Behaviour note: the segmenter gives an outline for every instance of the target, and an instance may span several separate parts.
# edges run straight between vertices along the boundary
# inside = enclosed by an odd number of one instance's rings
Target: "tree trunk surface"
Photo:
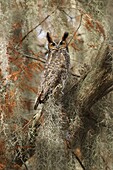
[[[73,0],[69,1],[65,0],[61,1],[53,0],[44,1],[28,0],[17,0],[7,1],[0,1],[0,19],[1,23],[0,28],[0,56],[0,65],[1,90],[0,100],[1,104],[0,108],[1,112],[0,119],[0,132],[1,136],[0,143],[0,170],[59,170],[112,170],[113,168],[113,107],[113,92],[112,49],[113,34],[112,31],[113,25],[111,21],[113,16],[112,0],[104,1],[94,0],[96,1]],[[59,38],[65,32],[69,32],[68,43],[71,39],[69,46],[70,61],[71,60],[68,80],[62,93],[59,101],[56,95],[51,95],[47,101],[39,107],[36,113],[33,109],[35,98],[40,88],[40,84],[48,52],[46,37],[46,32],[50,32],[54,38]]]

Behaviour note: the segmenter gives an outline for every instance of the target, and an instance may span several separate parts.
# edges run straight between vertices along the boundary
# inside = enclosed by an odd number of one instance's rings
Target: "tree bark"
[[[83,81],[83,82],[80,83],[77,90],[76,99],[76,107],[77,113],[81,113],[82,111],[82,115],[86,113],[97,101],[103,97],[107,89],[109,89],[113,84],[113,77],[112,73],[111,56],[109,47],[104,44],[100,49],[98,54],[96,58],[97,58],[97,60],[96,62],[89,73],[87,75]]]
[[[5,164],[5,160],[9,160],[7,162],[6,169],[15,169],[14,165],[24,166],[24,169],[45,170],[76,170],[95,170],[112,169],[113,165],[113,136],[112,119],[113,101],[112,93],[110,93],[111,97],[106,95],[113,90],[112,56],[110,47],[108,42],[104,41],[103,44],[101,40],[104,28],[100,25],[96,31],[96,25],[97,18],[93,19],[99,11],[98,17],[101,21],[105,21],[103,15],[100,14],[105,10],[107,2],[104,0],[102,4],[104,6],[101,11],[98,4],[101,3],[97,0],[93,3],[89,0],[86,2],[82,1],[58,1],[54,0],[45,1],[27,0],[23,1],[19,0],[14,0],[14,3],[7,1],[0,2],[1,23],[3,24],[2,28],[3,38],[1,38],[0,49],[2,54],[1,65],[2,65],[0,78],[3,79],[2,88],[1,100],[2,105],[1,109],[4,109],[1,115],[1,135],[6,146],[4,153],[0,160],[5,157],[4,162],[0,162],[0,165]],[[68,31],[70,32],[69,41],[80,23],[81,10],[84,15],[80,28],[73,39],[69,46],[69,51],[71,58],[71,65],[73,69],[73,75],[71,72],[62,97],[60,101],[56,103],[54,97],[50,97],[48,101],[43,106],[41,112],[33,118],[33,111],[31,103],[24,104],[21,96],[23,96],[27,101],[32,99],[33,104],[35,96],[32,92],[31,84],[37,88],[37,85],[41,76],[37,76],[38,71],[31,75],[32,71],[36,70],[36,60],[40,61],[41,56],[45,62],[47,52],[46,45],[46,34],[49,30],[57,39],[63,32]],[[13,81],[7,77],[19,70],[22,71],[20,76],[17,75]],[[10,101],[17,101],[17,104],[12,114],[10,113],[14,103]],[[99,110],[99,105],[105,105],[102,103],[105,98],[107,101],[105,107]],[[10,60],[10,56],[12,59],[19,58],[18,62]],[[85,61],[90,64],[81,68]],[[7,86],[4,88],[4,79],[7,80]],[[32,64],[31,60],[32,54],[35,59]],[[109,0],[112,14],[112,2]],[[84,6],[85,12],[83,12],[82,5]],[[109,24],[107,19],[106,23],[105,25]],[[86,21],[84,16],[88,17]],[[112,32],[112,28],[110,34],[110,39]],[[91,17],[89,13],[91,13],[93,17]],[[24,91],[20,91],[23,87]],[[34,161],[31,163],[32,157]],[[93,26],[93,21],[96,23]],[[9,47],[15,48],[13,49],[7,47]],[[109,99],[111,103],[108,103]],[[31,77],[33,78],[31,82]],[[100,43],[101,45],[99,50]]]
[[[84,163],[84,166],[86,170],[96,167],[98,170],[97,166],[93,164],[93,160],[92,156],[93,148],[95,144],[95,140],[98,135],[99,135],[99,130],[100,132],[98,125],[99,117],[98,113],[96,113],[92,112],[92,108],[98,100],[102,99],[103,96],[107,94],[108,89],[112,89],[113,84],[112,63],[112,55],[110,49],[106,43],[104,43],[101,47],[96,57],[96,61],[95,63],[85,77],[81,79],[77,85],[70,90],[69,93],[64,94],[63,102],[64,100],[65,113],[67,110],[67,114],[69,117],[69,113],[68,108],[70,111],[70,107],[66,104],[68,103],[70,98],[72,97],[71,102],[71,106],[75,108],[75,112],[73,122],[70,126],[69,128],[70,138],[67,138],[68,142],[69,142],[72,149]],[[78,148],[80,153],[79,155],[77,152]]]

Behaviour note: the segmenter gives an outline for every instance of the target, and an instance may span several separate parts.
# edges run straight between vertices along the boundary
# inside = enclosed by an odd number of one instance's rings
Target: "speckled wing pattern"
[[[41,85],[41,91],[39,95],[38,94],[34,107],[35,111],[36,110],[38,106],[38,104],[43,103],[46,101],[50,94],[52,94],[52,93],[56,87],[60,85],[62,90],[65,86],[65,83],[67,79],[68,76],[68,72],[70,64],[70,58],[66,44],[67,43],[61,43],[63,40],[58,44],[55,44],[51,38],[51,41],[47,40],[49,41],[49,43],[53,43],[54,48],[52,48],[52,44],[49,46],[49,50],[48,59],[45,65],[45,67],[43,75],[43,79]],[[65,38],[64,39],[65,41]]]

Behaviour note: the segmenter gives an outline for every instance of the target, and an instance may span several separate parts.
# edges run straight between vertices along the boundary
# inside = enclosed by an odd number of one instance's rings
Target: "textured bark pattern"
[[[1,23],[0,28],[0,57],[1,71],[0,69],[1,86],[0,93],[1,91],[0,101],[1,103],[0,110],[2,110],[0,118],[0,133],[1,137],[0,142],[0,166],[7,170],[12,169],[54,170],[52,169],[61,170],[59,169],[68,170],[99,170],[108,169],[112,170],[113,164],[113,130],[112,126],[113,108],[113,98],[112,94],[113,86],[112,59],[112,46],[109,47],[109,41],[111,45],[113,40],[112,31],[112,0],[95,1],[73,0],[69,1],[65,0],[60,1],[54,0],[43,1],[41,0],[15,0],[7,1],[0,1],[0,19]],[[40,64],[44,65],[47,58],[47,47],[46,34],[48,31],[56,38],[60,37],[67,30],[70,36],[67,40],[69,42],[80,22],[81,12],[84,16],[79,30],[74,36],[72,41],[69,46],[70,62],[71,62],[68,80],[61,99],[58,104],[51,98],[43,105],[41,115],[39,111],[36,118],[32,119],[34,111],[33,107],[35,96],[32,92],[36,90],[43,75],[32,72],[35,64],[40,70]],[[21,68],[21,73],[19,77],[14,75],[18,73]],[[31,57],[36,59],[31,64]],[[21,64],[17,70],[17,65],[21,62]],[[35,89],[28,88],[35,85]],[[103,26],[98,25],[101,21]],[[103,43],[106,34],[107,38]],[[25,119],[30,120],[29,124]],[[29,67],[29,72],[25,72]],[[11,108],[15,107],[12,112]],[[12,63],[11,57],[14,59]]]

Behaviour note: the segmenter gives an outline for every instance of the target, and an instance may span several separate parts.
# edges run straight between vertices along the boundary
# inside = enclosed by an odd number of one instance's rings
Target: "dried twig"
[[[83,170],[87,170],[86,169],[83,164],[81,160],[80,159],[71,148],[70,143],[67,139],[66,141],[67,147],[72,153],[76,158]]]
[[[41,22],[29,31],[20,41],[14,48],[13,51],[16,49],[17,49],[18,46],[24,41],[26,37],[38,27],[44,22],[55,12],[58,7],[53,11],[52,10],[51,14],[47,15]],[[32,59],[43,62],[44,63],[46,62],[42,60],[38,58],[39,59],[37,59],[33,57],[31,57],[25,54],[22,54],[24,58],[25,57],[31,59]],[[16,57],[15,61],[17,59]]]
[[[26,37],[38,27],[44,22],[55,12],[57,8],[55,10],[50,13],[52,14],[47,15],[41,22],[29,31],[28,32],[20,41],[16,46],[15,48],[16,48],[24,41]]]
[[[73,152],[72,152],[76,158],[83,170],[87,170],[86,169],[77,155]]]
[[[26,170],[29,170],[26,164],[23,160],[22,158],[21,160],[22,162],[25,167]]]
[[[37,25],[32,29],[21,39],[20,43],[22,43],[28,35],[32,32],[44,22],[46,21],[44,20],[47,20],[56,10],[56,8],[53,12],[52,10],[52,13],[48,15]]]
[[[27,54],[19,52],[22,56],[30,59],[36,60],[40,62],[45,63],[47,61],[43,58],[44,59],[32,57]],[[45,55],[46,55],[46,54],[45,53]]]
[[[82,21],[83,14],[81,14],[81,17],[80,22],[78,27],[72,36],[70,40],[67,44],[67,47],[69,45],[73,38],[75,36],[81,25]]]
[[[70,16],[67,12],[64,11],[66,10],[61,9],[61,11],[71,19],[71,20],[75,18],[75,17]]]

